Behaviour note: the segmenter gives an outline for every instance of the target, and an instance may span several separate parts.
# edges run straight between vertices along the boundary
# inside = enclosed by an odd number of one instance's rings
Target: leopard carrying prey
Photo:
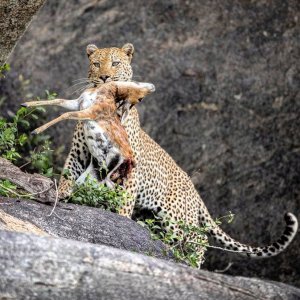
[[[85,140],[91,156],[89,167],[80,176],[75,182],[82,183],[89,174],[97,180],[101,180],[111,188],[115,187],[112,178],[120,184],[128,178],[135,164],[132,149],[128,140],[128,136],[121,122],[125,120],[128,110],[134,105],[138,103],[146,96],[155,90],[154,85],[149,83],[117,81],[113,81],[93,88],[86,89],[77,99],[72,100],[60,99],[25,102],[21,105],[25,107],[46,106],[52,106],[54,105],[66,108],[73,112],[67,112],[34,130],[31,134],[37,134],[42,132],[51,126],[63,120],[85,120],[84,124]],[[121,121],[118,113],[118,109],[123,111]],[[102,177],[101,171],[110,171],[104,173]],[[94,164],[99,167],[95,169]]]
[[[125,183],[125,188],[133,196],[121,210],[121,214],[130,218],[133,212],[134,207],[151,210],[166,219],[179,220],[184,220],[188,223],[199,226],[208,224],[210,228],[208,234],[225,249],[253,257],[263,257],[274,256],[280,253],[291,243],[298,229],[298,220],[292,213],[287,213],[284,218],[286,225],[284,232],[278,240],[270,245],[262,247],[254,247],[238,242],[227,234],[214,222],[205,205],[188,176],[161,147],[144,132],[140,126],[139,118],[137,110],[134,106],[129,112],[124,124],[133,152],[136,165],[133,169],[130,176]],[[96,86],[111,81],[130,81],[132,77],[131,61],[134,53],[134,48],[132,44],[126,44],[121,48],[108,48],[100,49],[93,45],[87,45],[87,53],[90,63],[88,77],[89,82]],[[72,187],[77,178],[87,169],[89,161],[89,150],[85,141],[83,122],[79,121],[75,129],[70,152],[63,168],[70,170],[71,174],[69,178],[60,177],[59,194],[61,198],[69,196],[72,191]],[[171,229],[176,230],[175,225],[170,225]],[[166,226],[166,222],[162,221],[162,226]]]

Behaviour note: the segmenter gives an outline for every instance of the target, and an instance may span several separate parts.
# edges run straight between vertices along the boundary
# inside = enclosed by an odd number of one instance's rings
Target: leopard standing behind
[[[227,234],[214,222],[205,205],[188,176],[162,148],[141,129],[137,110],[133,107],[130,111],[129,115],[124,124],[125,129],[128,133],[129,141],[133,151],[136,165],[126,183],[126,189],[133,197],[120,212],[123,216],[131,217],[134,207],[152,210],[166,219],[183,220],[197,226],[210,225],[209,235],[226,249],[244,254],[253,257],[264,257],[277,255],[281,252],[291,243],[298,229],[298,222],[295,216],[289,212],[285,216],[286,227],[281,237],[271,245],[263,247],[254,247],[238,242]],[[89,75],[90,82],[96,85],[113,80],[131,81],[132,76],[131,61],[134,51],[133,45],[127,44],[120,48],[108,48],[100,49],[93,45],[87,46],[87,54],[90,60]],[[69,195],[72,190],[72,183],[87,169],[88,149],[84,143],[82,123],[78,122],[74,133],[71,150],[64,167],[71,171],[71,177],[68,181],[62,177],[60,182],[59,191],[62,197]],[[175,225],[169,226],[176,231]]]

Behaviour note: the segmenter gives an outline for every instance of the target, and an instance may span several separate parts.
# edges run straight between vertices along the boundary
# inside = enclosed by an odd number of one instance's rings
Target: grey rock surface
[[[11,199],[0,197],[0,223],[1,221],[1,210],[10,215],[16,218],[33,224],[47,233],[52,236],[63,238],[104,245],[135,252],[143,253],[149,255],[166,259],[171,259],[171,254],[167,255],[168,251],[162,242],[152,240],[150,236],[149,231],[130,219],[121,216],[101,209],[94,208],[68,203],[60,203],[51,216],[49,216],[52,210],[52,206],[47,205],[30,200],[25,200]]]
[[[21,233],[0,231],[0,299],[37,299],[41,300],[48,299],[110,299],[145,299],[176,299],[180,300],[207,299],[231,299],[247,300],[254,299],[288,299],[292,300],[300,298],[300,290],[285,284],[241,277],[234,277],[197,270],[134,253],[108,247],[55,238],[42,237]]]
[[[157,91],[138,106],[144,128],[157,142],[171,154],[179,165],[191,175],[213,217],[225,216],[229,210],[236,214],[233,224],[224,224],[223,228],[239,241],[259,245],[267,244],[280,235],[283,227],[282,218],[284,212],[290,211],[300,216],[300,150],[299,43],[299,0],[252,1],[214,0],[188,1],[178,0],[156,1],[68,1],[49,0],[20,41],[10,59],[12,70],[9,77],[0,83],[0,93],[7,98],[1,108],[2,113],[14,111],[28,92],[41,96],[45,89],[57,91],[62,96],[66,96],[73,80],[86,76],[88,63],[85,53],[85,46],[90,43],[95,43],[100,47],[121,46],[126,42],[132,42],[136,49],[133,65],[136,80],[154,82]],[[207,257],[205,267],[210,270],[225,268],[229,262],[234,262],[227,274],[255,276],[291,283],[300,286],[300,262],[299,258],[300,234],[284,254],[268,260],[250,260],[214,250]],[[56,145],[63,145],[67,151],[73,125],[65,122],[49,131]],[[25,86],[18,78],[19,74],[30,80],[30,84]],[[49,115],[58,115],[57,111],[48,108]]]
[[[11,162],[5,159],[0,157],[0,180],[8,180],[24,190],[31,194],[38,195],[39,201],[42,202],[55,202],[56,197],[55,184],[51,179],[46,177],[39,174],[32,174],[26,173],[21,170],[17,167]]]
[[[1,0],[0,5],[0,26],[1,30],[0,39],[0,66],[2,66],[13,49],[18,40],[24,32],[28,26],[31,20],[46,0],[37,0],[21,1],[17,0],[13,1],[9,0]]]

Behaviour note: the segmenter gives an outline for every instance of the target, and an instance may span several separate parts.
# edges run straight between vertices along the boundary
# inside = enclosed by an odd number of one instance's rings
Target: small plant
[[[52,152],[50,149],[50,143],[48,140],[49,136],[41,136],[37,138],[29,135],[25,131],[27,132],[30,126],[30,121],[35,120],[39,117],[35,113],[45,112],[43,108],[32,109],[20,108],[10,122],[4,118],[0,118],[0,156],[12,162],[16,165],[22,168],[22,167],[27,166],[27,170],[37,171],[47,176],[52,176]],[[0,180],[0,196],[10,197],[21,196],[27,198],[28,194],[24,194],[24,192],[8,180]],[[31,157],[24,155],[29,152]]]
[[[8,180],[0,180],[0,196],[8,197],[12,197],[12,198],[17,196],[19,198],[23,198],[34,199],[34,194],[30,194],[26,193],[23,189],[19,188],[19,187]]]
[[[138,221],[138,223],[149,230],[152,238],[155,240],[161,240],[173,254],[177,261],[183,261],[192,267],[199,268],[204,260],[204,254],[206,250],[210,246],[207,239],[207,233],[212,227],[208,225],[202,226],[198,226],[186,223],[185,221],[175,221],[168,218],[167,219],[160,216],[155,216],[151,219],[146,219],[143,221]],[[231,212],[227,215],[216,219],[216,224],[221,225],[221,219],[227,219],[228,223],[232,222],[234,216]],[[168,230],[163,230],[161,224],[163,220],[164,226],[168,228]],[[170,229],[172,228],[176,228],[176,230]]]
[[[32,129],[37,126],[37,121],[39,118],[38,114],[42,115],[46,111],[41,107],[30,109],[22,107],[18,110],[16,114],[10,121],[5,118],[0,118],[0,156],[9,160],[19,167],[23,167],[26,166],[27,171],[35,171],[49,177],[53,175],[53,171],[52,162],[53,152],[50,148],[49,135],[43,135],[33,136],[27,133]],[[47,98],[50,99],[56,96],[56,94],[46,91]],[[25,154],[30,152],[30,158]]]
[[[209,228],[204,227],[200,227],[181,221],[176,222],[170,219],[154,216],[154,219],[147,219],[143,221],[138,221],[138,223],[145,227],[150,231],[151,237],[155,240],[161,240],[168,248],[172,252],[174,256],[177,261],[183,261],[189,265],[199,269],[204,259],[204,253],[208,245],[206,234]],[[164,219],[164,226],[170,229],[164,231],[161,227],[161,223]],[[173,226],[176,230],[171,229]]]
[[[9,181],[10,180],[0,180],[0,195],[6,197],[12,197],[16,191],[17,190],[17,186]]]
[[[27,120],[31,114],[34,116],[33,111],[29,111],[25,108],[20,108],[16,114],[10,122],[4,118],[0,119],[0,156],[5,158],[13,162],[21,158],[19,151],[24,145],[28,140],[28,135],[24,133],[20,133],[20,127],[29,128],[29,121]]]
[[[32,129],[38,126],[39,120],[45,111],[41,106],[33,109],[20,108],[14,116],[9,119],[5,118],[0,115],[0,157],[4,158],[12,162],[17,166],[28,171],[41,173],[47,176],[53,176],[53,171],[52,163],[53,159],[53,152],[50,148],[49,135],[43,135],[35,136],[28,134]],[[5,196],[15,196],[28,198],[32,198],[32,194],[24,194],[24,191],[8,180],[0,180],[0,195]],[[25,80],[22,75],[19,75],[19,81],[21,84],[22,94],[24,94],[26,98],[32,98],[32,94],[28,92],[29,80]],[[5,78],[6,73],[10,70],[9,64],[0,65],[0,78]],[[51,93],[47,90],[45,91],[47,99],[52,99],[56,97],[56,93]],[[0,106],[6,100],[5,96],[0,96]]]
[[[224,220],[229,224],[233,222],[235,214],[233,214],[230,210],[229,213],[227,215],[223,216],[220,217],[215,219],[215,223],[218,225],[221,225],[222,224],[222,220]]]
[[[96,179],[92,179],[88,177],[84,183],[79,185],[75,185],[75,190],[72,194],[67,201],[73,203],[78,204],[95,207],[99,207],[113,212],[119,212],[120,208],[124,205],[129,198],[130,197],[126,191],[120,186],[115,185],[115,189],[111,189],[107,187],[103,184],[100,184]]]
[[[10,65],[6,63],[1,66],[0,67],[0,78],[5,78],[5,73],[9,71],[10,71]]]
[[[52,155],[53,150],[49,149],[51,144],[48,140],[45,140],[43,144],[39,147],[37,151],[36,150],[30,151],[31,163],[32,166],[36,169],[40,171],[44,176],[51,177],[53,176]]]

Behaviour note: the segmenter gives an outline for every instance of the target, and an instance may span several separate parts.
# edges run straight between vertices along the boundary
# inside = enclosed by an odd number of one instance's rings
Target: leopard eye
[[[116,66],[120,64],[120,62],[116,61],[112,63],[112,66]]]
[[[100,68],[100,63],[96,62],[92,64],[97,68]]]

